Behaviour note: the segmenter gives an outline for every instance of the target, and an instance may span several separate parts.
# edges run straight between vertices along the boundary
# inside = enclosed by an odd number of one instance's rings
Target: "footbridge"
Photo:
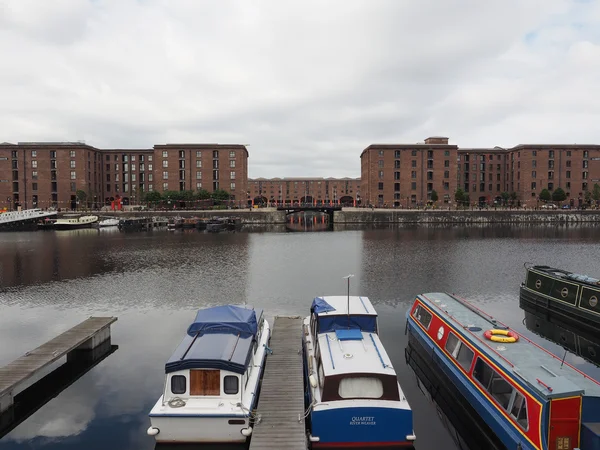
[[[334,211],[342,211],[342,206],[338,205],[321,205],[307,204],[305,205],[301,204],[299,205],[278,206],[277,209],[279,211],[285,211],[286,216],[290,214],[301,212],[315,212],[326,213],[329,219],[329,223],[334,223]]]

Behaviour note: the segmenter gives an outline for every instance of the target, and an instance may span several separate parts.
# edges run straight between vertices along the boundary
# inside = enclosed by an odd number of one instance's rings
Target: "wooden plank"
[[[274,323],[270,345],[273,350],[273,354],[268,356],[257,411],[261,418],[260,423],[255,424],[250,443],[250,450],[269,449],[307,450],[304,415],[304,402],[303,367],[301,347],[301,334],[302,318],[277,317]]]
[[[0,368],[0,396],[15,389],[19,384],[32,376],[37,372],[67,354],[92,338],[98,333],[108,327],[118,319],[115,317],[91,317],[44,344],[22,356],[4,367]]]

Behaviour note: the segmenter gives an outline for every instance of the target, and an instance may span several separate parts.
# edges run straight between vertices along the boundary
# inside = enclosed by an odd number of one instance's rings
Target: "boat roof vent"
[[[350,340],[362,340],[363,338],[362,333],[360,329],[339,329],[335,331],[336,336],[339,341]]]

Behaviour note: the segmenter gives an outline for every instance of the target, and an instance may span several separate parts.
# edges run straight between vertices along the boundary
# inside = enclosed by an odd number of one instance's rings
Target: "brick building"
[[[295,177],[293,178],[275,178],[267,179],[263,178],[249,179],[248,184],[249,189],[247,195],[248,202],[255,204],[274,204],[278,205],[308,203],[319,205],[323,204],[340,205],[354,205],[356,201],[360,199],[360,192],[361,178],[318,178]]]
[[[510,157],[510,151],[499,147],[493,148],[460,148],[457,153],[457,165],[458,171],[457,188],[460,187],[465,193],[469,195],[469,201],[474,202],[491,204],[495,201],[502,202],[501,193],[507,191],[507,186],[509,183],[510,165],[507,163]]]
[[[204,189],[210,192],[220,188],[230,193],[232,200],[246,200],[248,151],[244,145],[199,144],[171,144],[157,145],[150,149],[99,149],[77,142],[51,143],[21,142],[17,144],[0,143],[0,209],[56,207],[73,209],[77,207],[76,191],[80,190],[86,192],[88,206],[108,204],[118,196],[122,198],[124,204],[137,204],[144,192],[172,190],[176,191]]]
[[[448,144],[448,137],[429,137],[423,143],[411,144],[373,144],[367,147],[360,155],[361,161],[362,199],[364,205],[370,205],[396,207],[414,206],[426,203],[431,197],[431,193],[436,190],[440,202],[450,203],[457,186],[457,146]]]

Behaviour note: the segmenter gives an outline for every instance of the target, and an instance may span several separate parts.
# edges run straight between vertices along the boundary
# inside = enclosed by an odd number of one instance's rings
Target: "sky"
[[[98,148],[148,148],[161,143],[235,143],[249,146],[249,177],[359,177],[361,151],[372,143],[417,143],[430,136],[446,136],[459,147],[507,147],[524,143],[600,143],[600,0],[269,0],[0,0],[0,142],[39,141],[81,141]]]

